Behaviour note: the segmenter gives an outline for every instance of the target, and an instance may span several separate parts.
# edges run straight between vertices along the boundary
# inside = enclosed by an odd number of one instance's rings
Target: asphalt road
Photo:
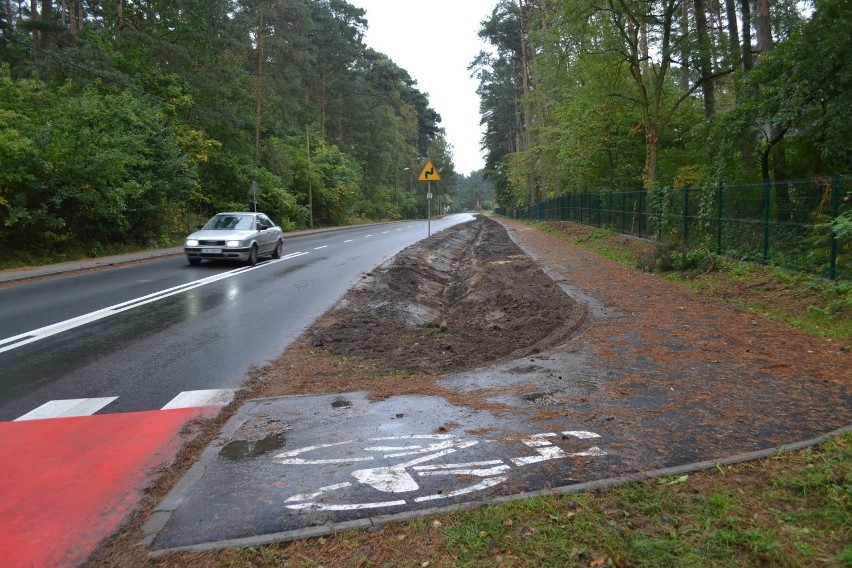
[[[276,358],[300,333],[339,299],[357,277],[409,245],[427,236],[426,221],[412,221],[310,234],[286,239],[284,259],[264,262],[253,268],[235,264],[206,263],[192,268],[182,256],[11,287],[0,291],[0,422],[15,419],[52,400],[117,397],[98,413],[111,413],[158,409],[183,391],[237,388],[250,368]],[[456,215],[431,222],[432,233],[472,218],[468,215]]]

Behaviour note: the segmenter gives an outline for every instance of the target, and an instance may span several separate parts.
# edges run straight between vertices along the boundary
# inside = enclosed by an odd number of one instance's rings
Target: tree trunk
[[[694,5],[696,26],[699,48],[701,75],[701,85],[702,89],[705,115],[708,119],[715,114],[715,80],[711,78],[713,74],[712,64],[710,50],[710,46],[704,0],[694,0]]]
[[[768,0],[758,0],[758,50],[762,53],[771,51],[774,47],[774,42],[772,36],[772,26],[770,9]]]
[[[523,0],[518,0],[519,11],[521,59],[522,83],[522,98],[524,127],[522,140],[525,152],[529,150],[531,146],[532,112],[528,96],[529,92],[529,61],[527,52],[526,23],[526,13]],[[530,206],[537,204],[537,190],[530,156],[526,153],[525,165]]]
[[[327,107],[328,107],[328,62],[324,60],[322,67],[322,81],[321,104],[321,134],[324,139],[326,135]]]
[[[115,10],[116,26],[118,31],[124,30],[125,25],[125,20],[124,11],[123,0],[115,0]]]
[[[690,86],[689,63],[690,52],[688,41],[681,41],[681,53],[682,65],[679,80],[680,87],[683,91],[687,91]],[[682,4],[681,17],[681,35],[688,35],[689,31],[689,2],[684,1]]]
[[[649,191],[655,187],[659,149],[659,133],[656,128],[656,125],[646,125],[646,156],[643,174],[643,185],[645,189]]]
[[[38,29],[34,28],[31,32],[32,45],[34,52],[34,61],[41,61],[42,57],[41,50],[42,45],[41,42],[41,36]],[[31,20],[34,24],[39,21],[38,0],[31,0]]]
[[[725,0],[728,32],[729,50],[729,56],[730,66],[739,65],[742,57],[740,48],[736,6],[735,0]]]
[[[751,23],[750,0],[740,0],[741,11],[742,15],[743,45],[742,51],[743,69],[746,73],[753,68],[753,59],[751,33]]]
[[[16,24],[12,7],[11,0],[5,0],[5,6],[7,18],[7,28],[4,32],[4,34],[11,34],[12,30],[16,27]]]
[[[53,23],[53,7],[52,0],[42,0],[41,21],[46,25],[43,27],[43,31],[41,35],[41,49],[49,49],[52,42],[52,38],[49,26]]]
[[[260,140],[261,102],[262,95],[263,75],[263,41],[265,24],[264,19],[264,5],[263,0],[260,0],[258,6],[258,23],[257,46],[258,55],[257,62],[256,112],[255,137],[254,145],[255,155],[255,165],[258,165]]]

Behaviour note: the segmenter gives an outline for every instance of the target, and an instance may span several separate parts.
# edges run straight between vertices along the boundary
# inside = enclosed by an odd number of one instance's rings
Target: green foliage
[[[849,210],[838,216],[831,224],[831,228],[840,244],[844,244],[852,242],[852,210]]]
[[[494,46],[494,54],[481,53],[471,65],[479,80],[488,176],[495,181],[499,204],[508,208],[529,206],[563,194],[644,187],[714,187],[720,180],[729,183],[806,179],[850,172],[848,148],[852,147],[848,118],[852,113],[852,37],[848,32],[852,15],[852,5],[846,0],[816,0],[810,12],[790,0],[768,3],[770,13],[751,13],[750,44],[744,44],[743,16],[731,2],[727,18],[709,4],[696,2],[684,17],[680,0],[595,2],[591,0],[560,0],[544,3],[502,1],[481,25],[480,35]],[[773,186],[773,218],[785,223],[794,204],[780,182]],[[703,5],[711,26],[700,30],[697,10]],[[759,30],[770,30],[773,36],[754,45]],[[738,37],[733,36],[730,25],[738,26]]]
[[[12,19],[4,29],[0,50],[0,253],[25,247],[37,250],[82,244],[109,247],[118,242],[155,243],[181,233],[217,210],[251,208],[249,189],[254,181],[260,189],[257,205],[288,230],[309,225],[310,219],[322,224],[340,224],[354,214],[396,218],[403,210],[417,214],[416,201],[399,191],[401,171],[420,167],[435,140],[441,138],[440,118],[409,74],[385,55],[364,47],[365,11],[344,1],[270,0],[263,3],[225,0],[190,0],[176,4],[157,0],[143,4],[123,2],[123,14],[93,4],[77,4],[84,13],[82,28],[71,29],[59,8],[51,12],[54,21]],[[34,28],[40,30],[43,51],[36,55],[29,51]],[[308,167],[305,132],[311,133],[311,163]],[[444,164],[449,181],[453,179],[451,159]]]
[[[154,107],[127,91],[111,92],[94,85],[80,89],[70,81],[55,90],[36,79],[14,81],[5,70],[0,75],[0,110],[7,119],[0,128],[0,142],[3,146],[2,202],[0,242],[20,249],[61,246],[75,240],[87,242],[133,242],[150,245],[174,230],[173,221],[181,216],[186,197],[199,189],[194,161],[188,158],[167,118]]]

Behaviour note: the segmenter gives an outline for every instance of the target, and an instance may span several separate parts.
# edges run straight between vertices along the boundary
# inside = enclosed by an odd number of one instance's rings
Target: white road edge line
[[[122,312],[203,286],[241,274],[275,264],[282,261],[308,254],[307,252],[298,252],[284,256],[280,259],[267,261],[250,268],[241,268],[220,274],[177,286],[118,304],[18,335],[0,340],[0,353],[6,352],[31,343]]]

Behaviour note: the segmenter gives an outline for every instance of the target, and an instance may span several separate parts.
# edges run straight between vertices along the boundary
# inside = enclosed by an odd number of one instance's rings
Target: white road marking
[[[407,492],[420,489],[415,480],[404,470],[408,467],[423,463],[455,452],[459,449],[463,449],[475,445],[479,442],[475,440],[462,441],[458,440],[453,440],[431,445],[416,452],[408,452],[400,454],[390,454],[383,457],[398,457],[415,453],[424,453],[440,448],[440,450],[403,463],[388,467],[373,468],[354,471],[351,475],[363,483],[383,492]]]
[[[414,466],[413,470],[417,472],[420,476],[445,475],[469,475],[481,477],[491,476],[503,473],[511,468],[501,460],[491,460],[489,461],[464,463],[454,464],[445,464],[422,466]]]
[[[292,505],[287,505],[288,508],[295,509],[308,509],[322,511],[346,511],[370,509],[406,505],[406,500],[389,501],[372,503],[349,504],[339,505],[331,505],[321,504],[314,502]]]
[[[21,421],[67,417],[88,416],[94,414],[118,398],[119,397],[105,397],[103,398],[91,398],[56,400],[50,401],[29,412],[14,420]]]
[[[307,252],[297,252],[284,256],[280,259],[260,263],[252,267],[244,267],[170,288],[105,308],[67,320],[15,336],[0,340],[0,353],[12,350],[34,342],[137,307],[151,303],[235,276],[307,254]]]
[[[416,497],[409,501],[403,500],[342,504],[317,503],[316,499],[337,490],[358,486],[348,482],[325,486],[315,491],[296,494],[286,500],[290,509],[324,511],[353,511],[398,506],[456,497],[493,487],[506,481],[512,464],[522,466],[557,459],[573,457],[606,456],[606,452],[595,446],[576,453],[567,453],[552,443],[550,439],[569,436],[579,439],[601,438],[597,433],[585,431],[564,431],[559,434],[551,432],[531,435],[521,440],[528,447],[534,449],[537,455],[522,457],[469,462],[419,465],[478,444],[479,440],[465,440],[449,434],[432,434],[397,436],[370,439],[366,442],[379,442],[376,446],[364,446],[363,451],[377,453],[384,459],[415,455],[419,457],[394,465],[360,469],[350,473],[358,482],[379,491],[389,493],[411,493],[421,489],[414,476],[472,476],[482,478],[480,482],[451,491]],[[274,456],[273,461],[286,465],[311,465],[344,464],[374,460],[373,456],[308,460],[296,457],[307,452],[357,443],[355,439],[341,442],[309,446]],[[397,445],[385,445],[380,442],[414,442],[419,440],[434,440],[429,444],[408,443]],[[496,440],[482,440],[487,444]]]
[[[569,454],[569,456],[574,457],[589,457],[604,456],[608,454],[599,448],[595,446],[596,447],[592,447],[585,451]]]
[[[207,406],[225,406],[231,402],[235,395],[235,391],[231,389],[210,389],[206,390],[184,391],[174,398],[162,408],[163,410],[183,408],[191,408]]]
[[[509,476],[497,476],[495,477],[487,478],[480,482],[474,485],[446,493],[438,494],[415,498],[414,501],[419,503],[427,501],[450,498],[481,490],[494,486],[507,480]]]
[[[583,439],[600,438],[601,436],[597,433],[585,431],[565,431],[561,433],[564,435],[575,437],[579,439]]]
[[[319,489],[313,492],[297,494],[288,498],[285,502],[293,502],[313,500],[331,491],[352,486],[352,484],[348,482],[343,482],[343,483],[327,486]]]
[[[345,240],[342,242],[347,243],[352,242],[355,240],[353,239],[347,239],[349,240]]]
[[[373,236],[372,234],[368,234],[370,235],[367,235],[363,238],[369,238]]]
[[[308,460],[294,457],[303,453],[318,449],[328,448],[352,443],[352,439],[347,441],[309,446],[276,455],[273,459],[274,462],[284,465],[311,465],[334,464],[351,463],[365,461],[371,461],[375,458],[371,456],[366,456],[358,458],[343,458],[321,459]]]
[[[524,444],[535,449],[539,455],[528,457],[511,458],[512,462],[519,466],[523,465],[527,465],[544,461],[563,458],[569,456],[562,449],[554,445],[545,438],[556,437],[556,433],[545,433],[531,436],[523,441]]]
[[[315,247],[314,250],[320,250],[328,247],[328,245],[322,245],[324,246]]]

